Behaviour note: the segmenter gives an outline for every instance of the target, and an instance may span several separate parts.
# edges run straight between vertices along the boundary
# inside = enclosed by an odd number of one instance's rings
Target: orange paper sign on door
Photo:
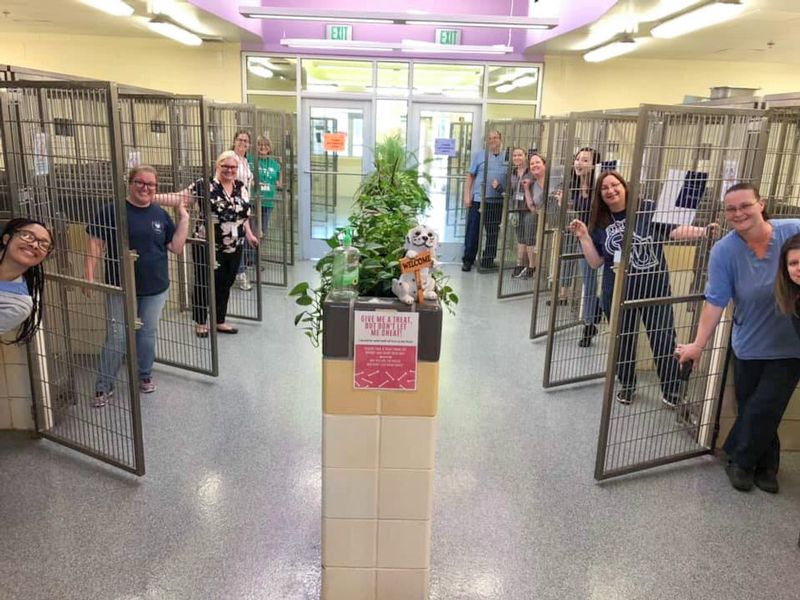
[[[341,152],[345,151],[346,137],[346,133],[325,133],[323,136],[323,150],[327,152]]]

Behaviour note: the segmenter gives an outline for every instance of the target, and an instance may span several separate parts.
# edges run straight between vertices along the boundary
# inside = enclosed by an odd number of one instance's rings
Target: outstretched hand
[[[587,226],[579,219],[575,219],[569,224],[568,228],[571,233],[579,240],[589,235]]]

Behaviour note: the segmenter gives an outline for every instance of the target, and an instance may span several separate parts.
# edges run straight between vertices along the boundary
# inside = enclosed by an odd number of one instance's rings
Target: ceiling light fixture
[[[337,49],[351,51],[375,51],[379,52],[399,50],[399,46],[395,44],[379,42],[362,41],[354,40],[330,40],[314,38],[284,38],[279,41],[281,45],[294,48],[319,49],[326,49],[324,50]]]
[[[335,22],[400,24],[513,29],[552,29],[558,25],[558,19],[494,15],[444,14],[422,14],[406,12],[363,11],[349,10],[326,10],[323,16],[318,9],[251,6],[239,5],[240,14],[249,18],[288,20],[305,20]]]
[[[185,45],[194,46],[198,46],[202,44],[202,39],[198,36],[191,32],[178,26],[178,25],[162,19],[157,18],[149,21],[146,25],[152,31],[166,37]]]
[[[438,44],[431,42],[403,39],[400,48],[403,52],[437,53],[444,54],[507,54],[513,52],[513,48],[502,44],[494,45],[448,45]]]
[[[745,5],[739,0],[718,0],[665,21],[651,29],[650,34],[657,38],[673,38],[730,20],[736,17],[745,9]]]
[[[274,72],[265,66],[258,64],[248,64],[247,69],[250,73],[258,77],[265,78],[271,78],[274,76]]]
[[[609,43],[594,49],[583,55],[583,59],[588,62],[600,62],[629,53],[637,49],[640,45],[641,38],[628,38],[622,40]]]
[[[134,8],[121,0],[81,0],[82,3],[86,5],[114,16],[131,16],[134,12]]]
[[[507,93],[511,91],[517,87],[512,83],[506,83],[499,85],[496,87],[496,91],[500,93]]]

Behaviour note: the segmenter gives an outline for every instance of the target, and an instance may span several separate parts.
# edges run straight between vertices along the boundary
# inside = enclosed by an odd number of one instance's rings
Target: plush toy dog
[[[438,245],[438,236],[434,230],[426,226],[419,225],[413,228],[408,232],[404,246],[406,250],[405,258],[414,258],[424,251],[429,250],[434,263],[436,262],[435,251]],[[392,279],[392,291],[401,301],[407,304],[412,304],[416,300],[417,292],[417,285],[414,273],[406,273],[401,275],[399,279]],[[435,290],[435,281],[427,267],[420,271],[424,299],[429,300],[438,299]]]

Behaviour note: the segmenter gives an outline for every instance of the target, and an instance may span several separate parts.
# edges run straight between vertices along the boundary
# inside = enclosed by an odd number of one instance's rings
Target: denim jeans
[[[108,295],[106,302],[107,333],[100,357],[99,371],[95,386],[95,391],[107,393],[113,389],[117,374],[125,359],[126,353],[126,327],[124,315],[124,297],[117,295]],[[139,380],[150,378],[155,356],[156,334],[163,307],[169,294],[169,289],[159,294],[151,296],[137,296],[138,317],[142,322],[142,327],[136,331],[136,344]]]
[[[591,267],[586,260],[582,259],[579,261],[581,271],[583,288],[583,302],[582,315],[584,324],[589,325],[599,323],[601,316],[599,302],[597,296],[598,270]]]

